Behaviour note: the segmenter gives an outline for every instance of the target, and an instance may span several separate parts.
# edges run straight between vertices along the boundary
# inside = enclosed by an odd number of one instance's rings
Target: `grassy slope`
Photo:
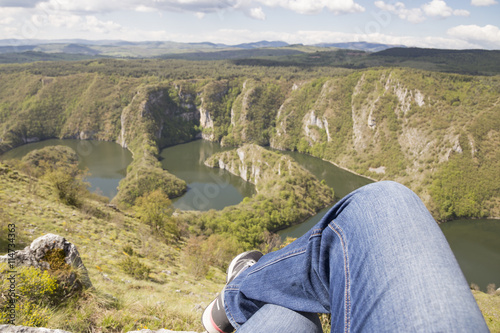
[[[201,308],[205,307],[220,290],[225,277],[222,271],[215,269],[211,270],[212,279],[195,280],[187,271],[181,259],[180,245],[169,246],[151,234],[149,228],[133,217],[123,212],[117,212],[98,201],[91,201],[91,205],[100,209],[110,216],[105,219],[96,218],[81,211],[59,203],[51,188],[44,182],[29,179],[26,175],[16,171],[9,171],[4,165],[0,165],[0,205],[1,253],[5,253],[7,232],[4,230],[9,223],[16,223],[18,247],[22,248],[36,238],[49,232],[61,235],[77,246],[97,292],[87,294],[85,299],[81,299],[55,310],[48,326],[54,328],[60,328],[75,332],[83,332],[92,325],[106,332],[139,329],[144,327],[202,331],[199,321]],[[122,247],[129,244],[140,257],[142,262],[151,268],[150,281],[136,280],[122,271],[117,265],[125,256]],[[110,294],[117,299],[114,306],[104,306],[103,294]],[[171,271],[171,274],[161,272]]]
[[[489,328],[492,333],[500,333],[500,293],[498,292],[494,295],[487,294],[479,291],[473,291],[473,294],[482,312],[487,324]]]

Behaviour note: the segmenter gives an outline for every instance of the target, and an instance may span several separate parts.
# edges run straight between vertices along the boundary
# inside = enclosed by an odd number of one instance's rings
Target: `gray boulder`
[[[36,239],[28,246],[22,250],[15,251],[14,255],[16,266],[30,266],[42,269],[50,269],[50,265],[44,259],[48,252],[55,249],[62,249],[65,255],[64,262],[79,271],[78,279],[82,285],[88,288],[92,286],[88,273],[75,246],[71,243],[61,236],[49,233]],[[9,259],[9,255],[0,256],[0,263],[7,263]],[[73,283],[77,278],[76,274],[72,273],[68,282]]]
[[[5,333],[72,333],[67,331],[56,329],[52,329],[32,327],[22,326],[4,325],[0,325],[0,332]],[[143,329],[139,331],[131,331],[126,333],[196,333],[198,332],[177,331],[173,331],[164,329],[156,330]]]
[[[72,333],[67,331],[66,331],[58,329],[51,329],[34,327],[22,326],[4,325],[0,325],[0,332],[5,333]]]

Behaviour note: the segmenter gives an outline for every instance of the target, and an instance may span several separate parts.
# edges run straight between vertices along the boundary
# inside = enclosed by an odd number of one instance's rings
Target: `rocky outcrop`
[[[205,161],[205,165],[211,167],[215,167],[226,170],[235,175],[240,177],[246,181],[258,186],[263,180],[265,182],[279,175],[286,170],[290,175],[294,175],[297,167],[292,161],[289,156],[274,154],[255,144],[248,144],[231,151],[221,153],[214,155]],[[256,187],[259,192],[259,186]]]
[[[314,110],[313,110],[304,117],[304,126],[305,136],[315,142],[319,141],[321,137],[316,128],[318,128],[325,131],[327,135],[327,141],[330,143],[331,139],[328,127],[328,122],[326,117],[319,118]]]
[[[202,107],[201,106],[199,110],[200,116],[200,125],[203,130],[204,130],[202,133],[202,137],[204,140],[213,141],[215,137],[213,131],[214,127],[214,123],[209,111]]]
[[[85,287],[91,287],[92,285],[85,267],[77,250],[75,245],[67,241],[64,237],[49,233],[34,240],[30,245],[23,249],[0,257],[0,263],[8,263],[16,266],[29,266],[45,270],[51,270],[50,264],[47,260],[47,256],[54,250],[62,250],[64,254],[64,262],[73,268],[78,272],[78,277],[75,272],[71,272],[67,277],[67,281],[68,285],[73,285],[78,281]]]

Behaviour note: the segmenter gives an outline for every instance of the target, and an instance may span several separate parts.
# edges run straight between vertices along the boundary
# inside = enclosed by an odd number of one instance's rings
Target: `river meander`
[[[175,207],[182,210],[198,210],[219,209],[239,203],[244,197],[253,195],[255,191],[254,186],[223,170],[208,168],[203,163],[206,158],[215,153],[226,149],[215,143],[200,140],[163,149],[161,153],[163,167],[173,174],[187,182],[188,190],[182,197],[172,200]],[[469,283],[475,282],[485,291],[487,284],[494,283],[500,287],[500,220],[459,220],[440,225]],[[72,148],[78,153],[81,168],[88,168],[91,175],[88,179],[94,192],[97,188],[105,195],[111,198],[115,195],[118,182],[126,175],[126,169],[132,158],[130,152],[115,143],[109,142],[69,140],[48,140],[19,147],[0,156],[0,160],[11,158],[21,158],[30,151],[47,146],[61,144]],[[353,190],[371,182],[370,180],[356,175],[316,158],[294,152],[283,152],[290,155],[301,165],[334,189],[336,197],[341,197]],[[280,236],[299,237],[319,220],[329,208],[326,208],[303,223],[281,231]]]
[[[232,148],[223,148],[218,144],[202,140],[195,141],[166,148],[161,151],[162,162],[163,168],[178,177],[186,181],[189,190],[181,197],[172,200],[174,207],[183,210],[194,210],[205,211],[211,209],[221,209],[228,206],[237,204],[242,201],[244,197],[252,196],[255,192],[254,185],[249,183],[225,170],[211,168],[204,165],[204,161],[213,154]]]

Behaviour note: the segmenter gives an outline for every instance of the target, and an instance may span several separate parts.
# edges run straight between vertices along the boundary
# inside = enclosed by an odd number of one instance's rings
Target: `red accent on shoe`
[[[223,333],[227,333],[223,331],[219,328],[217,326],[213,320],[213,318],[214,317],[210,316],[210,320],[212,324],[212,325],[218,332]]]

